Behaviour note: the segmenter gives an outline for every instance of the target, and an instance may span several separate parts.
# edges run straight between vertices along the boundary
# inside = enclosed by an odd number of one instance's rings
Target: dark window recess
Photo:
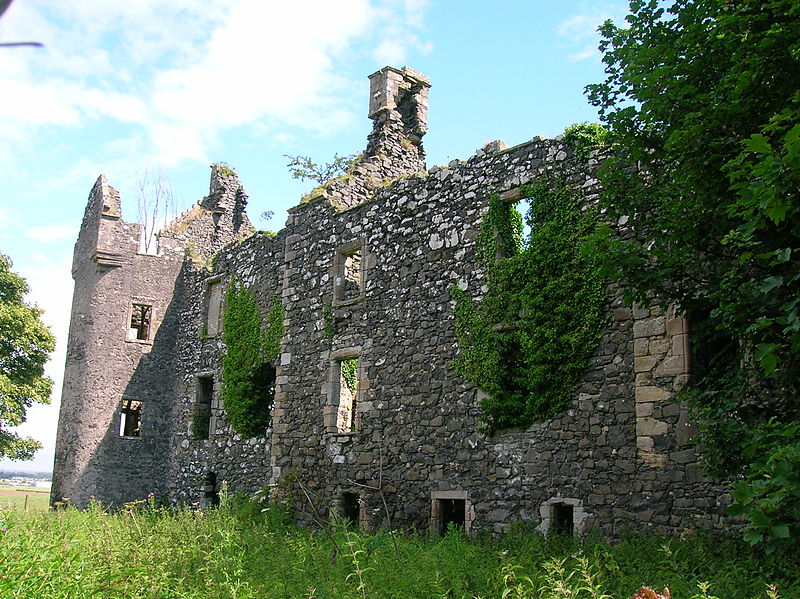
[[[255,396],[259,398],[259,407],[264,414],[269,414],[274,404],[276,377],[276,368],[270,363],[263,363],[255,369],[253,374],[254,392]]]
[[[194,439],[202,440],[209,438],[210,430],[211,407],[213,396],[213,389],[214,383],[212,377],[201,377],[197,379],[196,402],[194,417],[192,424],[192,434]]]
[[[465,528],[465,523],[466,499],[439,499],[440,516],[441,526],[441,533],[446,533],[450,527],[462,530]]]
[[[349,492],[345,492],[342,496],[342,516],[345,521],[358,528],[360,512],[359,498],[357,493]]]
[[[571,536],[574,532],[574,513],[573,506],[562,504],[554,504],[552,507],[552,534]]]
[[[151,324],[152,310],[152,306],[143,304],[133,304],[131,313],[130,332],[130,339],[145,340],[149,339]]]
[[[122,400],[120,408],[120,422],[119,435],[123,437],[140,437],[141,415],[142,405],[140,401],[130,400]]]
[[[210,472],[204,477],[203,488],[203,499],[206,507],[216,506],[219,505],[219,495],[217,489],[217,477],[214,472]]]

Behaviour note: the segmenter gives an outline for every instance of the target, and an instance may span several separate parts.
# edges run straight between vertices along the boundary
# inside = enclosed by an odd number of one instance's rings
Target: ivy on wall
[[[523,188],[523,197],[530,198],[530,207],[525,217],[531,233],[522,240],[522,217],[514,205],[492,197],[477,240],[478,261],[484,269],[488,290],[480,302],[476,302],[456,285],[450,290],[455,303],[455,325],[461,353],[453,364],[455,370],[487,394],[480,404],[487,430],[491,432],[510,427],[522,427],[553,416],[566,406],[598,343],[604,318],[604,281],[594,256],[581,252],[582,242],[596,230],[596,210],[583,204],[581,196],[563,186],[536,183]]]
[[[357,374],[359,358],[350,358],[348,359],[341,360],[340,365],[341,375],[345,382],[350,392],[355,396],[357,389]]]
[[[226,351],[222,363],[222,395],[225,412],[234,431],[247,438],[263,435],[270,422],[270,414],[274,399],[275,369],[272,363],[277,358],[284,329],[283,325],[284,311],[278,296],[273,294],[271,307],[267,316],[266,326],[262,328],[261,317],[255,294],[240,281],[233,279],[228,287],[223,315],[223,335]]]

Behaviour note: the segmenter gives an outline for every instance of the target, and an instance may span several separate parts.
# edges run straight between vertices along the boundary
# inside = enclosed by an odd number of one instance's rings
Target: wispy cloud
[[[0,158],[14,159],[14,144],[24,144],[34,130],[45,127],[77,128],[108,119],[128,127],[126,147],[146,148],[152,160],[168,165],[187,160],[207,160],[208,151],[223,131],[246,125],[258,125],[260,131],[274,131],[279,123],[321,132],[334,130],[353,118],[341,95],[353,85],[336,74],[336,62],[350,59],[354,51],[366,52],[380,62],[402,63],[411,48],[424,53],[431,47],[420,36],[427,0],[299,0],[281,3],[258,0],[210,0],[201,4],[193,0],[131,0],[127,2],[47,0],[13,4],[3,20],[0,37],[35,39],[45,42],[45,49],[0,53],[0,87],[3,91],[3,117],[0,121]]]
[[[42,243],[54,243],[77,238],[78,229],[78,225],[69,225],[56,224],[33,227],[27,230],[25,234],[26,236]]]
[[[627,12],[627,3],[623,2],[589,3],[581,2],[580,12],[571,16],[559,25],[557,33],[565,39],[571,51],[568,57],[575,62],[599,57],[598,45],[600,40],[600,36],[597,30],[602,23],[610,19],[616,23],[621,24]]]

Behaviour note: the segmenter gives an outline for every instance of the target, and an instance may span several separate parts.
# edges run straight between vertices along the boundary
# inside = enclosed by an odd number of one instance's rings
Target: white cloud
[[[408,53],[414,49],[424,55],[430,52],[434,48],[431,42],[421,40],[416,31],[423,28],[423,18],[429,3],[428,0],[388,0],[377,11],[378,19],[386,25],[380,32],[381,41],[372,53],[373,60],[382,65],[401,66],[406,60]]]
[[[45,471],[52,468],[57,423],[64,369],[73,284],[70,273],[71,269],[71,258],[66,256],[56,260],[44,255],[32,255],[32,263],[18,271],[27,281],[31,290],[25,299],[44,311],[40,319],[49,326],[56,338],[56,348],[45,368],[45,374],[54,380],[52,402],[48,405],[35,404],[27,410],[25,423],[13,429],[23,436],[30,436],[42,442],[44,447],[31,462],[11,462],[7,460],[0,460],[0,468],[31,469]]]
[[[104,0],[87,0],[76,4],[67,0],[32,0],[14,4],[3,19],[2,38],[41,39],[47,46],[42,50],[0,53],[0,86],[4,91],[4,118],[0,120],[0,157],[15,158],[12,144],[25,142],[39,127],[81,127],[106,120],[133,126],[136,145],[154,160],[168,165],[187,160],[207,160],[210,147],[224,130],[245,125],[279,123],[327,133],[351,119],[350,111],[339,98],[354,85],[335,73],[337,61],[348,61],[365,44],[380,63],[402,64],[410,50],[428,52],[432,46],[419,37],[428,0],[298,0],[294,2],[264,2],[260,0],[213,0],[201,4],[193,0],[132,0],[110,3]]]
[[[581,2],[581,13],[573,15],[558,26],[557,33],[565,39],[574,51],[569,54],[569,59],[576,62],[592,58],[599,58],[598,44],[600,40],[600,36],[597,30],[602,23],[609,19],[618,24],[622,23],[627,10],[627,4],[622,2],[604,3],[591,3]]]
[[[77,238],[78,230],[77,225],[56,224],[54,225],[48,225],[33,227],[29,229],[25,233],[27,237],[31,238],[43,243],[53,243],[66,240],[73,240]]]

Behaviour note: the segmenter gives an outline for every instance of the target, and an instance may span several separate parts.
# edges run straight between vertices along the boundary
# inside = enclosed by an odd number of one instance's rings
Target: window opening
[[[341,507],[342,505],[342,516],[347,523],[351,524],[355,527],[359,527],[360,507],[358,494],[353,492],[344,492],[342,495]]]
[[[342,301],[353,300],[358,299],[361,295],[363,284],[363,255],[362,248],[360,247],[353,250],[345,252],[341,252],[338,257],[337,273],[335,279],[335,290],[334,299]]]
[[[574,531],[574,509],[572,505],[560,504],[554,504],[552,507],[552,533],[559,535],[573,536]]]
[[[220,281],[213,281],[208,283],[207,294],[207,298],[206,321],[205,325],[207,335],[212,336],[218,335],[220,331],[222,295],[222,287]]]
[[[255,369],[253,376],[255,392],[259,400],[258,406],[268,414],[271,410],[274,403],[276,379],[277,375],[275,366],[271,363],[263,363]]]
[[[122,437],[140,437],[142,402],[133,400],[122,399],[120,409],[119,435]]]
[[[533,227],[533,222],[529,218],[530,210],[533,199],[531,198],[523,198],[516,203],[515,208],[521,215],[523,224],[522,233],[522,249],[523,251],[529,248],[530,244],[530,237]]]
[[[450,527],[462,530],[465,529],[466,499],[438,499],[439,504],[440,524],[441,528],[439,532],[443,534],[447,532]]]
[[[338,386],[337,431],[341,433],[351,432],[357,429],[356,415],[357,405],[358,372],[359,360],[358,356],[341,360],[338,363]]]
[[[152,305],[134,303],[132,306],[129,333],[129,340],[145,340],[149,339],[151,325],[152,311]]]
[[[196,401],[195,411],[192,426],[192,432],[193,438],[199,440],[206,439],[210,436],[211,407],[213,399],[213,390],[214,384],[213,377],[207,376],[197,378]]]
[[[204,479],[203,486],[203,503],[204,507],[210,507],[219,505],[219,494],[217,490],[217,477],[215,472],[208,472]]]

